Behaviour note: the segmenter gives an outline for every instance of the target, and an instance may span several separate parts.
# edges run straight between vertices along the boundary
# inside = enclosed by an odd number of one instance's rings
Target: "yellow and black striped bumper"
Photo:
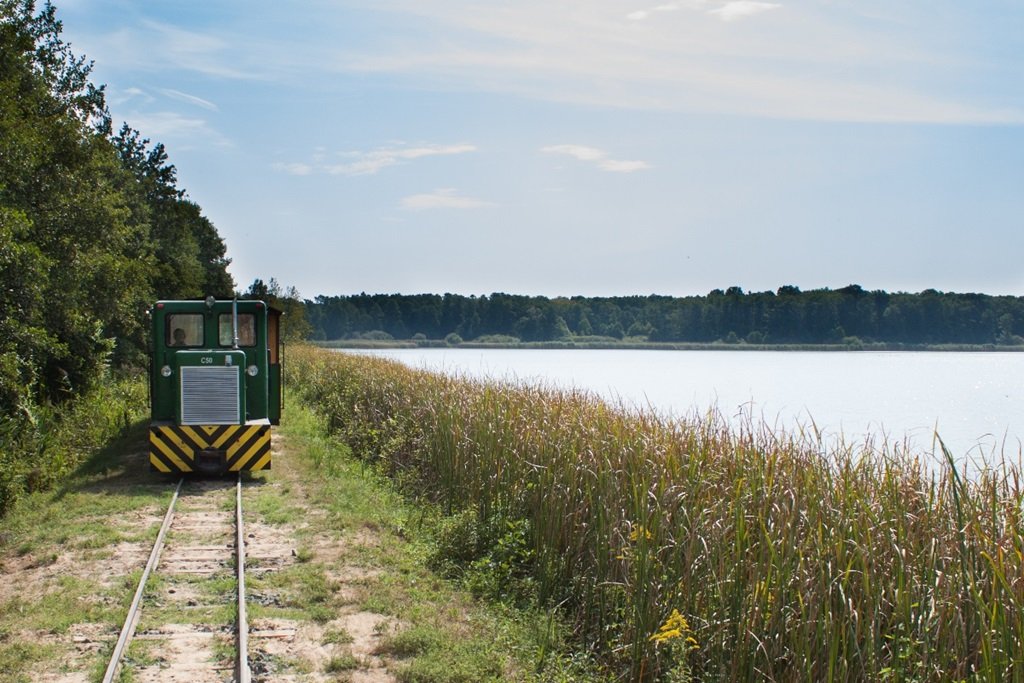
[[[222,455],[226,471],[246,471],[271,469],[271,432],[269,424],[224,425],[195,425],[151,424],[149,438],[149,458],[152,469],[161,472],[192,472],[199,469],[196,460],[199,455],[217,451]]]

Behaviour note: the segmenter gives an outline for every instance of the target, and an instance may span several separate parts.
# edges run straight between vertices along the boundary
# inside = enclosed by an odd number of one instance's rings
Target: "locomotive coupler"
[[[215,475],[223,475],[227,470],[227,454],[225,450],[209,448],[198,451],[195,455],[195,459],[194,463],[196,471],[204,474]]]

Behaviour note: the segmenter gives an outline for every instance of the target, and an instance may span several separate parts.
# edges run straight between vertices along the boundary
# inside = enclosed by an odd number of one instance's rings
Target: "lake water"
[[[651,408],[664,415],[686,415],[715,408],[728,419],[740,419],[745,413],[787,430],[814,425],[832,440],[842,437],[846,443],[863,444],[870,434],[873,443],[910,441],[914,452],[933,453],[935,431],[957,458],[1020,460],[1024,423],[1024,353],[886,352],[833,352],[453,349],[396,349],[346,352],[371,354],[394,359],[413,367],[483,378],[508,379],[587,389],[606,399]]]

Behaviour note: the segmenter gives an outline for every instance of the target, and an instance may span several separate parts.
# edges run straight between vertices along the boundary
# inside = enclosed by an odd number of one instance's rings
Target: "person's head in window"
[[[180,328],[175,328],[173,331],[172,346],[186,346],[186,334],[184,329]]]

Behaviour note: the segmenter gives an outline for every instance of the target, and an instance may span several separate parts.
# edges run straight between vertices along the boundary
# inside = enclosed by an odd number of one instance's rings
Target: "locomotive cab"
[[[279,424],[281,408],[280,323],[281,312],[257,300],[217,300],[210,296],[204,301],[157,301],[152,310],[151,420],[149,457],[152,470],[163,472],[222,474],[226,472],[271,469],[271,425]]]

